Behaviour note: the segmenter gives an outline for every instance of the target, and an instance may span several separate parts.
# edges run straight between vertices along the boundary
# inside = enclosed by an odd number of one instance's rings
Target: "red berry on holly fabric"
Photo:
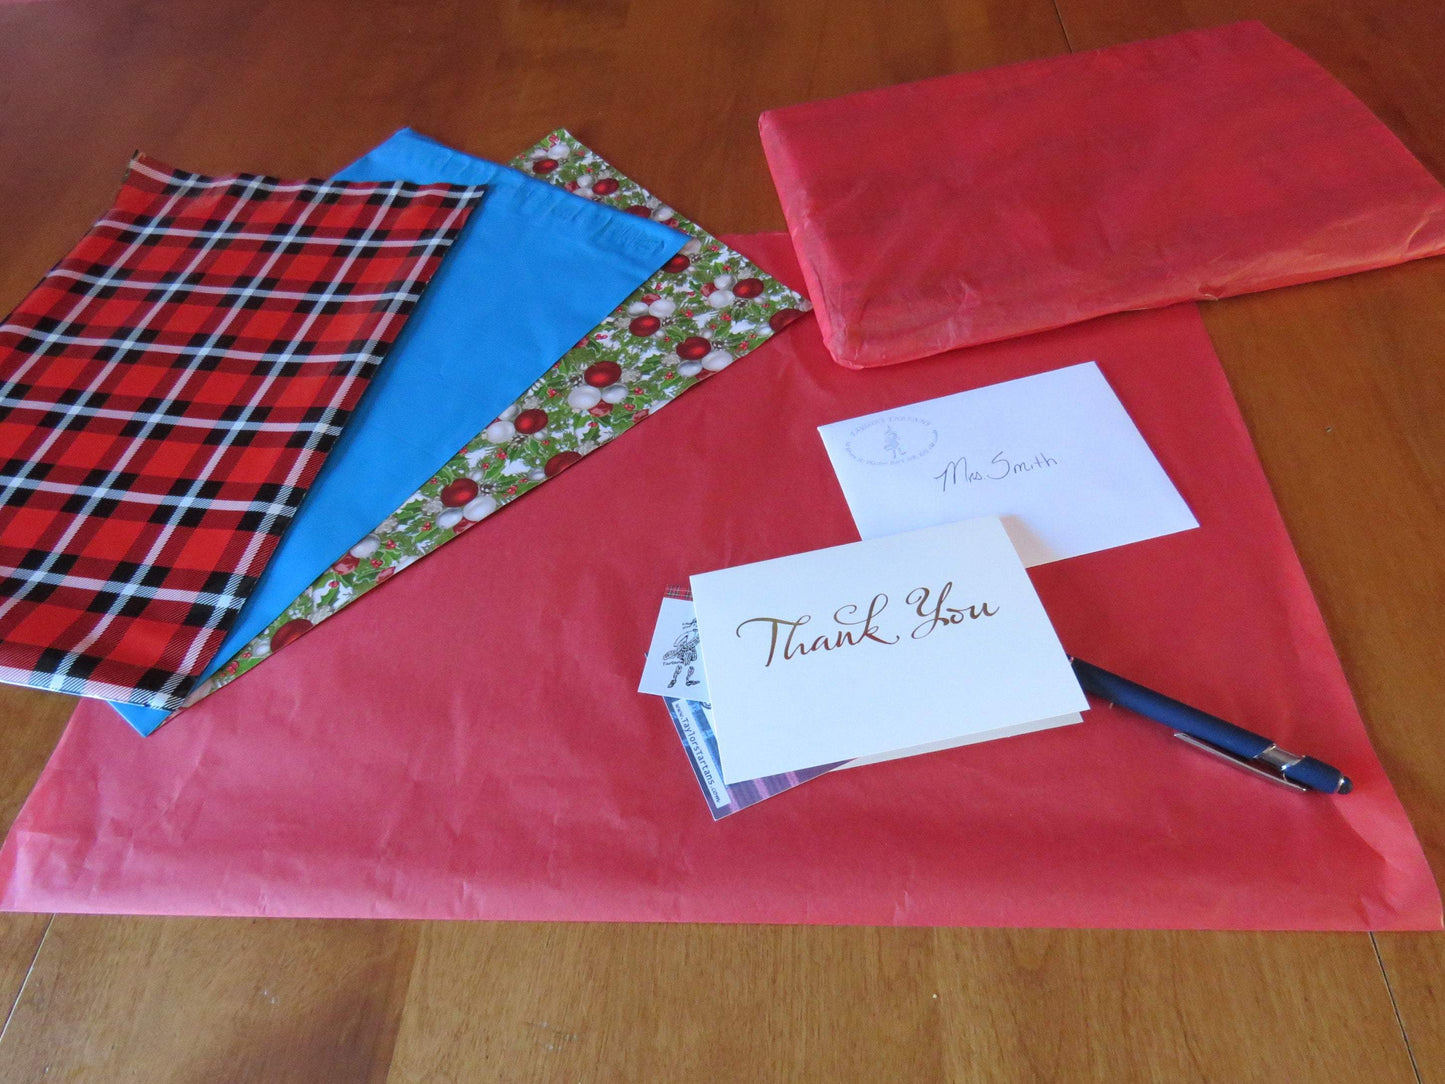
[[[679,253],[668,260],[662,267],[663,271],[671,273],[679,273],[688,269],[691,262],[689,257]]]
[[[769,326],[775,332],[781,331],[785,327],[803,316],[803,312],[793,308],[785,308],[777,311],[769,318]]]
[[[626,213],[645,218],[650,218],[650,209],[644,205],[633,205],[624,209]]]
[[[296,618],[285,623],[271,636],[270,647],[272,652],[278,650],[302,635],[313,627],[312,621],[302,618]]]
[[[532,165],[533,172],[540,175],[548,174],[552,172],[557,168],[559,163],[555,159],[549,158],[542,158],[535,161]]]
[[[470,478],[463,477],[453,481],[443,488],[440,494],[440,499],[443,505],[449,507],[461,507],[471,501],[479,492],[479,485]]]
[[[682,360],[698,360],[705,356],[711,349],[711,343],[706,339],[698,336],[694,336],[686,339],[677,346],[676,353]]]
[[[608,177],[597,180],[592,187],[594,193],[600,196],[605,196],[615,193],[620,187],[618,181],[613,178]]]
[[[331,568],[336,572],[343,575],[351,572],[355,570],[359,563],[359,559],[349,554],[336,561]]]
[[[599,361],[591,365],[585,370],[584,379],[587,384],[594,387],[601,388],[617,383],[620,379],[622,371],[621,366],[615,362],[609,361]]]
[[[737,282],[732,288],[734,295],[739,298],[750,299],[758,296],[764,291],[764,283],[759,278],[746,278]]]
[[[658,318],[651,315],[642,315],[633,319],[628,327],[631,333],[640,337],[645,337],[653,334],[661,328],[661,322]]]
[[[606,402],[601,402],[589,409],[588,413],[595,417],[604,417],[611,413],[613,406]]]
[[[574,464],[582,458],[580,453],[573,451],[563,451],[552,456],[543,467],[546,478],[551,478]]]
[[[513,420],[513,424],[518,433],[529,434],[538,432],[548,424],[548,416],[543,410],[533,408],[523,411]]]

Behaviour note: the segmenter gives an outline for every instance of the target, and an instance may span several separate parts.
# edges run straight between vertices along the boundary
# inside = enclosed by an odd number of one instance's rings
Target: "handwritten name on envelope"
[[[860,534],[866,539],[984,515],[999,515],[1027,567],[1198,527],[1197,522],[1094,362],[1089,362],[823,426],[819,430]]]
[[[955,744],[1076,721],[1086,703],[1031,582],[998,518],[987,517],[693,576],[691,580],[723,777],[729,783],[923,746]]]

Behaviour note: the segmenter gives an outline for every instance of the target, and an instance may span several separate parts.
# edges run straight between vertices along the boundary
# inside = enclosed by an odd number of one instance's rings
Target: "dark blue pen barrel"
[[[1321,792],[1347,794],[1352,788],[1352,783],[1336,769],[1312,757],[1305,756],[1297,763],[1283,769],[1282,774],[1287,778]]]
[[[1081,686],[1085,691],[1212,744],[1238,756],[1252,760],[1272,744],[1269,740],[1207,713],[1077,659],[1072,659],[1072,665]],[[1324,789],[1335,789],[1332,784]]]

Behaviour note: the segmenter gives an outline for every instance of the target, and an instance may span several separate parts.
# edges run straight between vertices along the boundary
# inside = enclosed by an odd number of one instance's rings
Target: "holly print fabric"
[[[420,559],[637,425],[685,391],[726,368],[811,308],[807,301],[616,170],[564,129],[557,129],[509,165],[586,198],[662,222],[689,235],[686,244],[606,320],[585,337],[391,515],[344,554],[261,633],[192,693],[188,705],[234,680],[289,643]]]

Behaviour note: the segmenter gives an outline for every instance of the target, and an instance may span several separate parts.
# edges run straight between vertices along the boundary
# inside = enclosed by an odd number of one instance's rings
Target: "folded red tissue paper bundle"
[[[1104,314],[1241,294],[1377,268],[1445,252],[1445,190],[1368,109],[1319,65],[1258,23],[1252,22],[872,91],[766,112],[760,122],[763,143],[827,348],[844,367],[869,368],[1076,323]]]

